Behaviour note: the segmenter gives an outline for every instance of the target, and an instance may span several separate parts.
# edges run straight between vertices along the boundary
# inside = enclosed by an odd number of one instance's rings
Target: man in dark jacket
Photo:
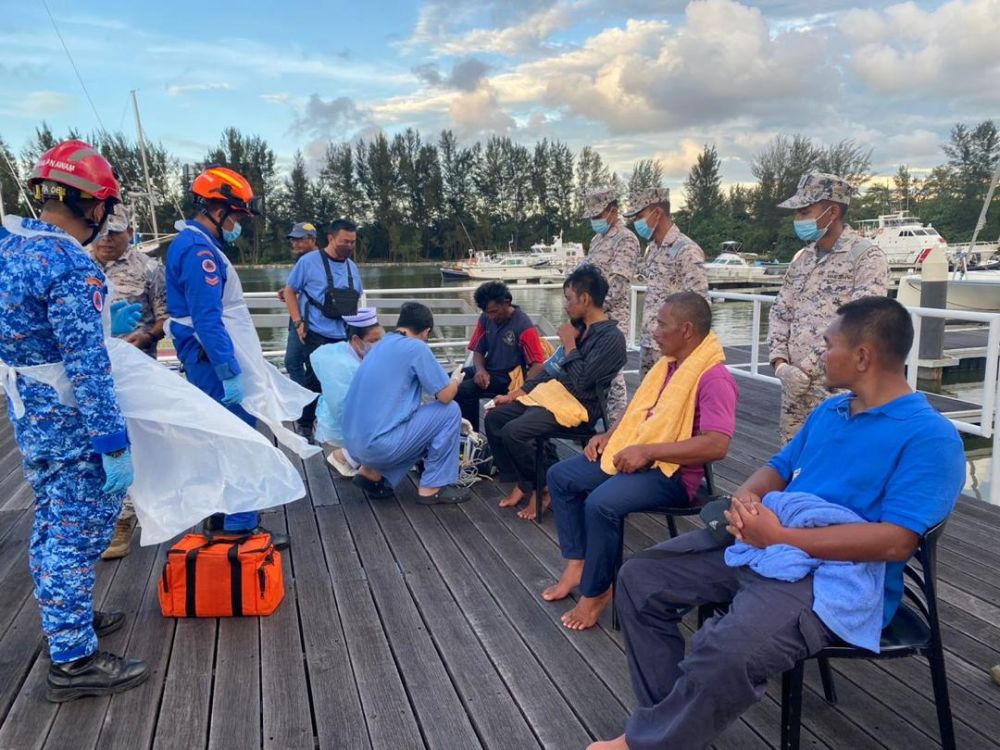
[[[526,405],[518,400],[542,384],[556,379],[575,401],[586,410],[586,423],[592,426],[601,415],[597,384],[608,383],[626,363],[626,342],[615,321],[610,320],[603,311],[609,283],[596,267],[584,264],[573,271],[564,282],[565,309],[571,321],[561,326],[558,333],[565,356],[556,368],[548,367],[538,376],[528,379],[522,388],[493,400],[497,407],[487,412],[485,430],[501,481],[515,482],[513,489],[499,504],[503,507],[513,507],[526,497],[531,497],[528,506],[518,514],[522,519],[534,518],[538,495],[545,488],[536,488],[535,438],[543,436],[556,436],[563,428],[554,413],[544,406]],[[554,448],[550,445],[546,457],[546,469],[556,461]]]
[[[467,419],[475,430],[479,430],[480,398],[507,394],[511,385],[510,371],[520,367],[527,380],[541,373],[545,359],[541,340],[531,318],[518,306],[513,304],[510,290],[504,282],[492,281],[480,285],[475,292],[475,300],[482,313],[467,348],[473,353],[473,366],[465,368],[465,380],[460,384],[456,400],[461,409],[463,418]]]

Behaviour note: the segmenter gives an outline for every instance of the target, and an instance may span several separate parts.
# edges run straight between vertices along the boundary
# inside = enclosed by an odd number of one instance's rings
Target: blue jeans
[[[299,339],[294,325],[289,320],[288,333],[284,361],[287,372],[291,380],[300,385],[305,386],[306,378],[306,357],[305,346]]]
[[[590,462],[582,453],[553,465],[548,471],[547,483],[557,524],[562,556],[568,560],[585,560],[580,589],[582,596],[593,597],[603,594],[611,586],[620,540],[620,520],[629,513],[665,507],[687,507],[691,501],[687,491],[681,483],[679,470],[669,479],[657,467],[638,472],[609,475],[602,471],[599,461]]]

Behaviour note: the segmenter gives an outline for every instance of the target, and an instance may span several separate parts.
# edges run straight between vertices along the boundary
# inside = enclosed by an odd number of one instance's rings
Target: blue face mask
[[[591,219],[591,225],[594,232],[601,235],[606,234],[609,230],[610,226],[608,221],[605,219]]]
[[[808,219],[794,220],[793,225],[795,233],[800,240],[808,243],[812,243],[818,241],[827,233],[829,226],[821,228],[817,226],[817,219],[825,215],[830,210],[829,208],[816,219]]]
[[[644,218],[639,218],[634,223],[634,228],[636,233],[646,241],[652,238],[654,229],[650,227]]]
[[[242,228],[241,224],[237,221],[231,230],[222,229],[222,236],[225,243],[230,244],[236,241],[241,235]]]

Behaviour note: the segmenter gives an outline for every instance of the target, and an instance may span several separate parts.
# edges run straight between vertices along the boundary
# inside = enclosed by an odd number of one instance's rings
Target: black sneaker
[[[447,504],[458,504],[466,501],[471,498],[471,489],[458,485],[449,485],[439,489],[438,492],[430,496],[417,495],[417,503],[424,505]]]
[[[50,666],[46,681],[47,687],[46,697],[50,702],[61,703],[83,697],[110,695],[126,691],[143,683],[149,676],[148,666],[142,661],[137,659],[127,659],[105,652],[99,651],[89,656],[67,663]]]
[[[356,474],[351,480],[353,484],[363,490],[372,499],[386,499],[394,496],[394,491],[387,481],[383,478],[376,482],[369,479],[360,474]]]

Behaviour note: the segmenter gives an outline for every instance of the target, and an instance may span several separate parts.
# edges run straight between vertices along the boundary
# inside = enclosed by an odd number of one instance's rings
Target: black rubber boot
[[[50,702],[61,703],[83,697],[110,695],[126,691],[143,683],[149,676],[148,666],[142,661],[137,659],[127,659],[105,652],[99,651],[89,656],[67,663],[50,666],[47,678],[47,688],[46,697]]]

